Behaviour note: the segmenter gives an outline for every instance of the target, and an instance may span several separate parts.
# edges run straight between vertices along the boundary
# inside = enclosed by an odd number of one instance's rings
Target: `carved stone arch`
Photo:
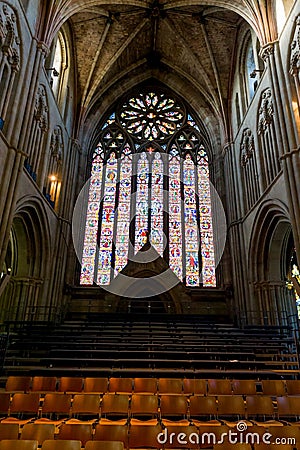
[[[39,198],[30,198],[24,197],[18,201],[12,225],[11,238],[11,251],[13,255],[10,280],[4,291],[2,303],[3,305],[2,318],[5,320],[37,320],[45,316],[46,310],[45,308],[46,300],[44,293],[44,285],[50,265],[50,255],[51,241],[49,224],[46,215],[43,204]]]
[[[20,51],[20,41],[18,29],[17,18],[15,11],[5,2],[0,2],[0,48],[3,54],[7,56],[7,60],[12,67],[13,67],[15,71],[19,71]],[[2,59],[0,56],[0,61]]]
[[[295,302],[291,301],[291,297],[286,287],[285,276],[286,278],[285,267],[287,242],[290,236],[291,230],[291,225],[287,207],[280,200],[267,200],[262,204],[257,213],[255,218],[250,240],[249,249],[249,278],[254,300],[253,308],[256,309],[256,318],[265,323],[277,324],[282,323],[287,323],[288,316],[295,313]]]

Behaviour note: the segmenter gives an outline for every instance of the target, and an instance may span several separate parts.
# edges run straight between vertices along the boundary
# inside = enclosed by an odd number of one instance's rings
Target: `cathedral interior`
[[[194,449],[257,450],[276,443],[279,448],[300,450],[300,326],[300,2],[296,0],[5,0],[0,2],[0,450],[55,450]],[[273,442],[231,442],[227,432],[254,429],[260,439],[267,430]],[[208,429],[213,430],[215,441],[200,440]],[[168,432],[179,438],[168,442]],[[185,442],[180,433],[192,437]]]

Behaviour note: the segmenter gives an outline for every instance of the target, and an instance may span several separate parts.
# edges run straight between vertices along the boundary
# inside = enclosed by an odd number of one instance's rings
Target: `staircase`
[[[293,378],[299,375],[299,363],[292,331],[287,327],[265,326],[248,326],[241,329],[231,324],[203,322],[203,317],[170,315],[159,316],[132,314],[105,314],[92,321],[70,320],[56,326],[34,323],[25,323],[17,330],[13,330],[9,333],[8,346],[4,363],[4,376],[18,375],[93,376],[150,376],[234,378]]]

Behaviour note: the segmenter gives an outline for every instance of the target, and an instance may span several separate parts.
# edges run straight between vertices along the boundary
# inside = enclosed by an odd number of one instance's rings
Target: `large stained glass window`
[[[126,265],[131,252],[137,253],[148,240],[182,282],[191,287],[195,286],[216,287],[215,266],[214,239],[209,171],[209,162],[203,134],[192,116],[180,102],[162,92],[147,90],[124,101],[120,108],[111,114],[99,131],[99,143],[92,157],[85,231],[83,242],[82,267],[80,281],[81,285],[108,285]]]

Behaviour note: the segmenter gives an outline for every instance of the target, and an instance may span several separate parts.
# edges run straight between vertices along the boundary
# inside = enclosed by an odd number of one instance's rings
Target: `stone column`
[[[300,261],[300,204],[299,197],[300,175],[300,157],[299,152],[300,148],[296,146],[296,139],[293,120],[292,119],[292,105],[290,104],[283,71],[279,45],[277,41],[269,44],[262,48],[261,55],[269,68],[271,87],[274,94],[274,107],[276,128],[278,131],[279,150],[287,193],[289,211],[297,256]]]

